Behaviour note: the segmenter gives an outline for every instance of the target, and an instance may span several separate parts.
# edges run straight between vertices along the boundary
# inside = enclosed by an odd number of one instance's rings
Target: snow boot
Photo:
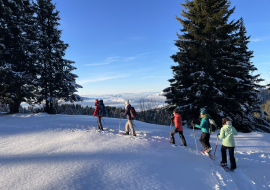
[[[207,149],[206,150],[206,151],[208,154],[211,153],[212,148],[211,147]]]
[[[220,164],[221,166],[226,167],[227,165],[227,163],[223,163],[221,160]]]
[[[127,133],[123,133],[123,135],[129,135],[129,132],[125,132]]]

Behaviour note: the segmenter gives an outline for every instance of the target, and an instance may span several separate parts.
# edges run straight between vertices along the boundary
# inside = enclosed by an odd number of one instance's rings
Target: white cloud
[[[137,58],[135,57],[127,57],[129,58],[125,58],[124,61],[131,61]]]
[[[252,42],[255,42],[262,41],[262,39],[258,38],[254,39],[249,40]]]
[[[130,61],[143,57],[145,55],[147,55],[151,53],[149,52],[145,53],[139,54],[138,55],[126,58],[124,58],[124,61]]]
[[[167,99],[163,96],[164,94],[165,93],[149,92],[143,92],[141,93],[127,93],[111,95],[112,94],[98,95],[93,94],[89,95],[84,95],[85,99],[83,102],[76,102],[76,104],[81,104],[82,106],[86,106],[86,105],[90,106],[94,106],[95,100],[96,99],[103,99],[105,106],[124,107],[126,100],[129,100],[131,105],[135,107],[135,109],[139,109],[140,99],[144,99],[146,102],[151,100],[151,99],[155,101],[159,106],[165,105],[165,100]]]
[[[108,58],[98,63],[85,64],[85,66],[96,66],[103,65],[107,65],[113,62],[118,61],[119,61],[119,57],[108,57]]]
[[[258,56],[266,57],[270,57],[269,55],[260,55]]]
[[[133,41],[139,41],[147,38],[143,36],[134,36],[132,37],[128,37],[128,40]]]
[[[93,82],[102,81],[118,78],[122,78],[130,76],[128,75],[124,75],[122,76],[115,76],[103,77],[92,79],[91,78],[89,79],[80,80],[76,83],[83,85],[81,84],[84,84]]]
[[[268,41],[270,38],[270,37],[266,36],[268,37],[265,36],[265,37],[256,38],[252,39],[249,40],[252,42],[264,41]]]
[[[89,64],[85,64],[85,66],[95,66],[104,65],[108,65],[110,63],[108,62],[106,63],[95,63]]]
[[[94,63],[86,64],[84,65],[87,66],[96,66],[107,65],[113,62],[125,62],[130,61],[143,57],[145,55],[150,54],[150,52],[146,52],[148,53],[144,53],[133,56],[128,57],[124,58],[122,58],[118,56],[113,57],[109,57],[106,59],[102,61]]]
[[[174,46],[170,48],[172,49],[170,50],[178,51],[179,50],[178,47]]]
[[[165,101],[166,99],[163,92],[160,93],[156,92],[143,92],[141,93],[131,93],[113,94],[95,95],[97,94],[83,95],[81,96],[85,99],[84,100],[83,102],[74,102],[74,104],[79,104],[85,107],[87,106],[92,107],[90,106],[94,107],[96,98],[97,99],[102,99],[104,102],[105,106],[109,106],[120,107],[124,108],[126,100],[129,100],[130,104],[135,107],[136,110],[139,111],[140,100],[144,98],[145,104],[146,104],[151,101],[151,100],[156,102],[156,104],[160,107],[165,105]],[[22,106],[27,108],[29,105],[26,103],[21,103]],[[71,102],[64,102],[64,104],[69,103]]]
[[[143,79],[156,78],[164,78],[166,76],[148,76],[146,77],[141,78]]]

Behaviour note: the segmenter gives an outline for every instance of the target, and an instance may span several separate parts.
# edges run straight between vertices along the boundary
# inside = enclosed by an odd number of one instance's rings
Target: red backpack
[[[130,110],[130,112],[132,120],[136,118],[135,117],[137,116],[137,114],[134,107],[131,107]]]

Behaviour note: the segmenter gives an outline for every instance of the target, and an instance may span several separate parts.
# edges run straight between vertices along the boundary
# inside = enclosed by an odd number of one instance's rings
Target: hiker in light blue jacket
[[[226,150],[228,149],[230,157],[231,170],[234,171],[232,170],[236,169],[236,164],[234,154],[234,150],[235,146],[234,137],[236,135],[238,135],[238,133],[234,127],[233,128],[231,121],[228,119],[223,117],[222,124],[223,125],[220,132],[217,136],[219,137],[217,138],[223,139],[222,144],[221,150],[222,156],[222,160],[220,164],[223,166],[227,166],[227,157]]]

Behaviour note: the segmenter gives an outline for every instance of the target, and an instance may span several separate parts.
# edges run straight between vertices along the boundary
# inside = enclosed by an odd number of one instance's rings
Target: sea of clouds
[[[89,95],[83,96],[84,100],[83,102],[78,102],[78,104],[80,104],[83,106],[94,106],[95,102],[96,99],[100,100],[101,98],[106,106],[123,107],[125,106],[125,102],[128,100],[129,100],[130,104],[135,107],[139,107],[140,101],[143,100],[146,102],[150,102],[151,100],[155,102],[160,106],[164,106],[165,105],[165,101],[166,99],[163,93],[151,92],[144,92],[140,93],[127,93],[117,94],[97,95]]]
[[[83,100],[82,102],[74,102],[74,104],[79,104],[83,106],[84,107],[88,106],[89,107],[94,107],[95,105],[95,101],[96,99],[100,100],[102,99],[106,107],[107,106],[120,107],[124,108],[125,104],[126,101],[129,100],[130,104],[136,108],[138,109],[140,104],[141,99],[142,101],[143,99],[145,103],[152,101],[156,102],[154,103],[160,106],[160,107],[165,106],[165,102],[166,98],[163,93],[153,92],[144,92],[140,93],[130,93],[114,94],[110,94],[98,95],[94,94],[84,95],[82,96]],[[27,107],[30,106],[26,103],[22,103],[21,106],[23,107]],[[70,102],[60,102],[63,104],[70,104]],[[39,105],[34,106],[39,108]]]

